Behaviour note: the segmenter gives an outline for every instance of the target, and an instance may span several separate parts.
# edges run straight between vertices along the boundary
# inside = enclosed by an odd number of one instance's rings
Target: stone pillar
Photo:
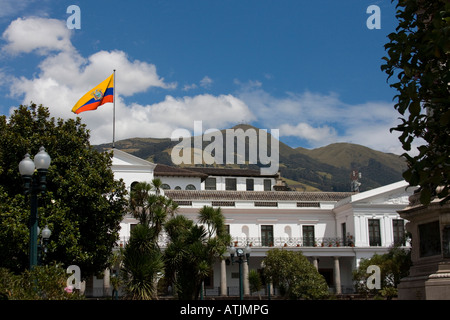
[[[335,287],[336,289],[335,293],[337,294],[341,294],[341,283],[340,270],[339,257],[334,256],[334,273]]]
[[[405,209],[398,211],[401,217],[409,221],[406,226],[407,230],[412,234],[411,253],[412,264],[408,277],[402,278],[398,288],[398,300],[450,300],[450,207],[450,203],[443,203],[442,199],[434,198],[429,205],[425,206],[420,203],[420,193],[416,192],[409,199],[409,204]]]
[[[318,272],[318,261],[317,257],[314,256],[313,259],[313,265],[316,269]]]
[[[108,268],[104,270],[103,283],[103,296],[110,296],[111,294],[110,277],[110,272],[109,268]]]
[[[244,295],[248,295],[250,294],[249,281],[248,277],[249,271],[249,267],[247,261],[243,261],[243,282],[243,291]]]
[[[227,287],[226,268],[226,263],[225,259],[221,259],[221,268],[220,293],[221,296],[227,296]]]

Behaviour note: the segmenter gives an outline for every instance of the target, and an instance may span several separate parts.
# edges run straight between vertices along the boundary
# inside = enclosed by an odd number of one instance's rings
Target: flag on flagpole
[[[114,102],[114,72],[113,74],[88,92],[76,103],[72,109],[72,112],[78,114],[82,112],[92,110],[96,110],[100,106],[106,103]]]

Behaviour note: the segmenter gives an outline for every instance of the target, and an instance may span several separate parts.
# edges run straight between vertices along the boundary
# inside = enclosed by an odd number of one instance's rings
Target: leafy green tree
[[[113,247],[118,239],[118,233],[126,204],[125,196],[126,192],[123,182],[115,180],[111,168],[111,153],[98,153],[89,143],[89,132],[79,118],[66,120],[50,118],[50,114],[47,108],[33,104],[29,106],[19,106],[8,119],[4,116],[0,116],[0,265],[18,273],[28,267],[29,233],[28,224],[30,212],[28,197],[23,195],[22,180],[17,166],[27,152],[31,155],[36,154],[41,146],[45,147],[52,160],[47,176],[47,192],[39,197],[38,203],[39,225],[41,231],[47,224],[52,231],[45,262],[56,261],[67,266],[75,263],[80,267],[83,278],[99,273],[106,267]]]
[[[420,202],[427,205],[435,195],[447,201],[449,199],[450,177],[450,104],[450,2],[446,0],[427,1],[423,0],[399,0],[397,4],[397,12],[396,16],[399,22],[396,32],[389,34],[390,42],[385,45],[388,56],[383,58],[387,62],[380,68],[388,74],[388,80],[395,79],[390,86],[399,92],[394,98],[396,102],[395,107],[401,115],[401,124],[390,130],[395,130],[401,133],[399,138],[405,151],[403,155],[407,160],[408,168],[403,175],[411,186],[420,186],[421,192]],[[417,155],[408,155],[413,141],[423,142]]]
[[[257,292],[261,290],[262,288],[262,282],[261,277],[258,271],[254,269],[251,269],[248,274],[248,277],[250,289],[250,293]],[[259,297],[261,300],[260,294]]]
[[[58,265],[52,264],[53,265],[37,266],[31,270],[26,270],[21,274],[17,275],[5,268],[0,268],[0,295],[1,299],[14,300],[64,300],[83,299],[79,292],[75,291],[71,293],[65,291],[67,276],[65,269]]]
[[[267,255],[264,259],[264,263],[265,267],[264,272],[266,279],[269,279],[272,283],[280,288],[280,292],[283,292],[285,297],[291,299],[323,299],[328,297],[328,286],[323,276],[319,274],[316,269],[301,252],[289,251],[277,248],[269,251]]]
[[[169,281],[174,283],[174,287],[179,299],[184,300],[194,300],[198,299],[202,282],[210,273],[214,264],[218,259],[222,258],[230,241],[230,237],[225,231],[224,218],[219,207],[216,209],[206,206],[199,211],[199,222],[203,224],[195,224],[192,220],[180,215],[176,216],[168,221],[165,226],[170,242],[165,251],[166,271],[166,276]]]
[[[412,264],[410,254],[410,250],[397,247],[392,247],[387,253],[382,255],[376,254],[369,259],[361,259],[358,269],[353,271],[353,279],[355,283],[357,291],[364,294],[375,294],[384,293],[390,297],[396,294],[396,289],[401,279],[409,275],[409,269]],[[368,290],[367,286],[367,278],[372,275],[367,273],[367,268],[371,265],[375,265],[381,268],[380,269],[381,291],[377,289]]]

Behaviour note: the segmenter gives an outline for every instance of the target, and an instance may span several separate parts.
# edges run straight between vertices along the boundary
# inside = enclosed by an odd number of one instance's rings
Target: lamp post
[[[248,264],[251,251],[250,247],[248,245],[245,249],[232,247],[229,247],[229,251],[232,264],[237,263],[239,264],[239,290],[240,300],[243,300],[243,281],[242,270],[242,266],[243,262]]]
[[[42,261],[44,257],[45,259],[45,255],[47,252],[47,246],[51,235],[51,231],[48,227],[47,225],[46,225],[40,234],[41,234],[41,241],[38,247],[40,250],[40,252],[38,252],[38,266]],[[39,235],[39,227],[38,229],[38,237]]]
[[[41,147],[39,151],[34,157],[34,161],[30,159],[30,155],[26,154],[23,160],[19,164],[19,171],[22,176],[24,183],[24,192],[26,195],[30,194],[30,269],[37,265],[38,249],[37,243],[38,241],[38,224],[37,197],[38,193],[44,193],[46,190],[46,174],[50,165],[51,159],[44,147]],[[47,237],[47,240],[51,233],[48,228],[44,230],[43,238]],[[37,169],[37,176],[34,174]]]

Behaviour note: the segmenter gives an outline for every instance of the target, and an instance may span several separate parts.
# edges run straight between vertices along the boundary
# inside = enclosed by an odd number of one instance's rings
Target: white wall
[[[196,189],[197,190],[201,190],[202,186],[200,178],[190,177],[183,177],[163,176],[158,176],[159,179],[164,183],[169,185],[171,190],[174,190],[178,185],[181,189],[182,190],[186,190],[186,186],[190,184],[194,185]]]

